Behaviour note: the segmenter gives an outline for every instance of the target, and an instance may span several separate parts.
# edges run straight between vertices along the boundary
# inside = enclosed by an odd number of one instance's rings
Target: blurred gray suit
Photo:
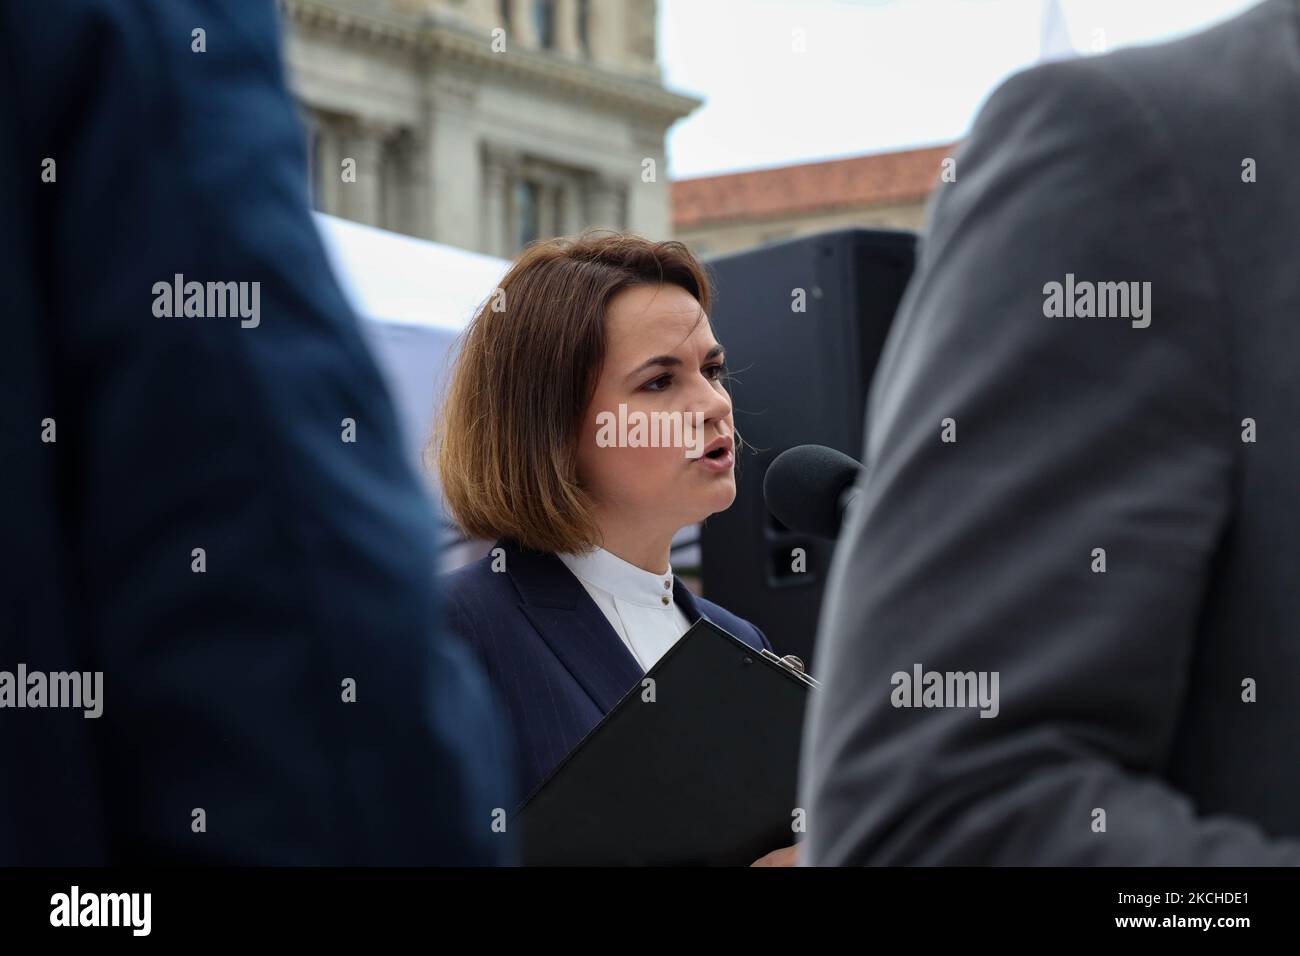
[[[870,396],[866,483],[834,561],[816,663],[825,684],[809,715],[802,783],[811,864],[1300,864],[1300,348],[1300,10],[1294,0],[1271,0],[1210,31],[1168,45],[1043,66],[1011,78],[989,101],[957,158],[955,182],[941,187],[917,275],[905,298]],[[892,675],[917,665],[939,672],[998,671],[1001,712],[983,720],[973,708],[895,708]],[[1045,316],[1045,285],[1075,282],[1151,282],[1151,319]],[[1245,418],[1254,419],[1257,441],[1243,442]],[[956,442],[941,440],[946,418],[954,419]],[[1247,679],[1257,682],[1257,701],[1243,701]]]

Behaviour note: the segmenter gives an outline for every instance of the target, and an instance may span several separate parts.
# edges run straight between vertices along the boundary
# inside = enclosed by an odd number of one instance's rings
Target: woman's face
[[[721,379],[724,355],[696,298],[675,284],[626,288],[611,301],[606,320],[606,354],[591,403],[585,415],[578,455],[579,477],[596,503],[599,518],[671,533],[730,506],[736,496],[734,430],[731,401]],[[657,439],[659,447],[645,445]]]

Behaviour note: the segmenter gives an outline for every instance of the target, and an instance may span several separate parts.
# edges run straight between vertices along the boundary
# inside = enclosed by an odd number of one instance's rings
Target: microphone
[[[765,501],[770,512],[787,527],[795,531],[833,540],[838,537],[846,510],[859,493],[854,481],[865,471],[859,462],[832,448],[816,445],[803,445],[785,450],[775,458],[764,476],[763,488]]]

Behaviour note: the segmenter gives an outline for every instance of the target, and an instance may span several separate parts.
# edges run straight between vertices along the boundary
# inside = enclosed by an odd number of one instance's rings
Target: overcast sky
[[[1043,0],[659,0],[659,46],[667,86],[705,99],[705,105],[670,131],[668,153],[671,176],[680,178],[818,160],[951,141],[966,133],[979,105],[1003,78],[1038,59],[1043,37]],[[1172,38],[1238,14],[1257,0],[1058,0],[1065,30],[1077,49],[1088,50],[1099,42],[1110,48]],[[805,52],[795,52],[795,30],[803,31]]]

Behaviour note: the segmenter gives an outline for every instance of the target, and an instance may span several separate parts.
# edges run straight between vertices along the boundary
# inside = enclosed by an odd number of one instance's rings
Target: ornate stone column
[[[318,204],[321,211],[338,216],[339,208],[340,164],[338,133],[333,124],[327,121],[320,121],[317,126],[317,154],[315,174],[317,178],[316,187],[318,194]]]
[[[435,74],[430,79],[426,123],[421,138],[426,147],[422,160],[428,206],[429,239],[488,253],[484,204],[482,140],[475,111],[476,89],[473,82],[457,76]]]
[[[344,141],[344,154],[341,159],[352,158],[355,162],[355,182],[345,182],[338,174],[341,201],[339,215],[371,226],[382,226],[381,179],[383,172],[385,126],[362,121],[355,124]]]
[[[621,183],[605,176],[597,176],[590,183],[588,204],[590,220],[589,225],[598,228],[620,230],[626,227],[623,221],[623,204],[622,200],[624,187]]]
[[[579,233],[589,225],[581,180],[574,177],[566,180],[564,191],[564,215],[562,227],[565,234],[575,235]]]
[[[555,46],[556,50],[571,57],[578,58],[582,56],[577,27],[577,0],[555,0]]]
[[[505,257],[509,255],[509,199],[507,191],[510,183],[510,161],[507,156],[493,149],[485,149],[483,155],[483,205],[482,216],[483,238],[483,251],[490,255]]]

